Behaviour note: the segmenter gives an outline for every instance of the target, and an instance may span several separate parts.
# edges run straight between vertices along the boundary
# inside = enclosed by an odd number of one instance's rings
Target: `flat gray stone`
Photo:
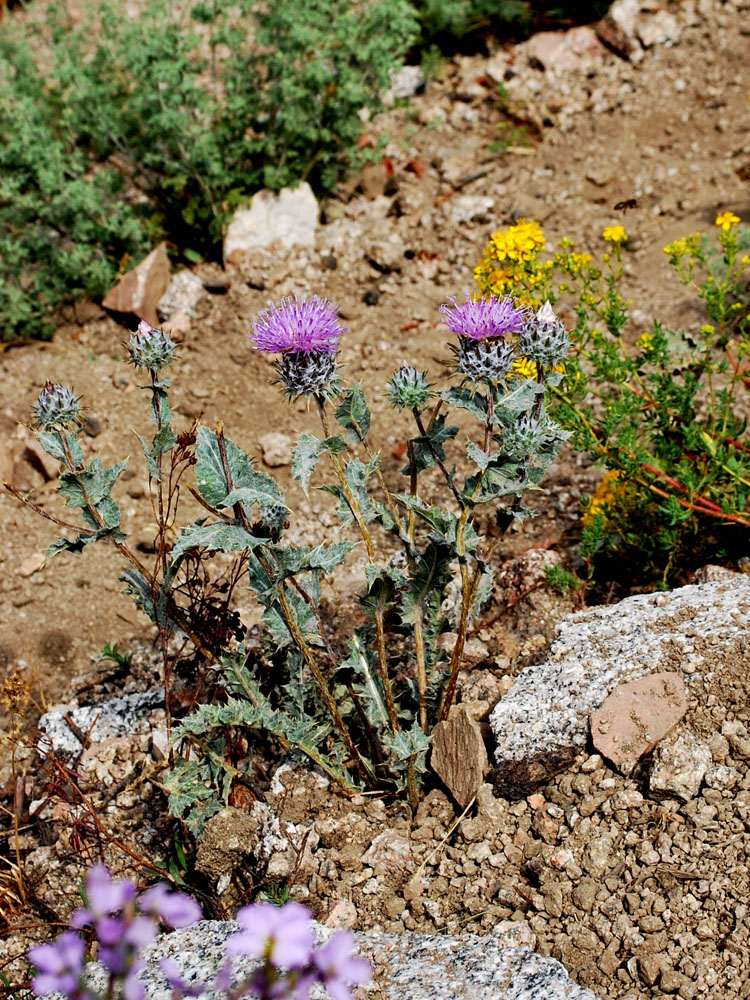
[[[524,797],[568,765],[586,742],[589,731],[588,715],[600,706],[618,684],[663,671],[679,672],[688,685],[693,674],[709,675],[734,658],[750,664],[750,576],[739,576],[729,580],[690,586],[666,593],[632,596],[615,605],[589,609],[566,617],[558,627],[558,635],[543,663],[526,668],[491,713],[489,720],[497,746],[492,779],[497,791],[508,797]]]
[[[94,705],[80,707],[73,703],[55,706],[38,721],[44,743],[51,742],[54,752],[78,753],[81,749],[81,743],[65,719],[66,714],[83,734],[89,734],[89,744],[96,744],[108,739],[134,735],[148,730],[147,718],[152,710],[164,704],[164,689],[152,689],[148,691],[112,698]]]
[[[376,996],[390,1000],[526,1000],[597,1000],[596,994],[572,981],[563,966],[554,959],[540,956],[527,948],[512,946],[513,936],[504,932],[505,923],[494,933],[486,936],[470,935],[455,936],[361,932],[355,935],[359,954],[373,964]],[[240,929],[236,922],[203,921],[195,926],[164,935],[145,950],[146,965],[140,976],[146,988],[146,1000],[172,1000],[171,992],[158,965],[160,958],[169,957],[175,960],[185,981],[194,986],[212,981],[224,963],[226,941]],[[233,986],[245,979],[257,965],[252,960],[238,957],[233,960]],[[316,924],[315,931],[319,942],[327,941],[333,930]],[[94,967],[91,971],[91,985],[105,985],[101,969]],[[359,1000],[365,1000],[371,990],[364,986],[353,993]],[[314,987],[311,996],[317,1000],[329,997],[320,987]],[[219,995],[207,991],[204,995],[208,1000]]]

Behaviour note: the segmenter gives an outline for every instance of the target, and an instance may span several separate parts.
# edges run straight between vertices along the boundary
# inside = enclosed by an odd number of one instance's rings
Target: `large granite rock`
[[[381,1000],[455,1000],[460,997],[485,998],[489,1000],[598,1000],[593,993],[571,981],[563,966],[554,959],[542,957],[527,948],[510,946],[514,939],[502,927],[495,934],[451,936],[365,932],[356,934],[359,953],[373,964],[375,985],[356,991],[355,997]],[[173,1000],[158,965],[159,958],[170,957],[176,961],[184,978],[192,985],[210,982],[224,963],[226,940],[240,928],[233,922],[205,921],[192,927],[163,936],[145,951],[146,967],[141,974],[148,1000]],[[254,966],[252,960],[236,958],[234,962],[234,983],[244,978]],[[316,925],[316,933],[320,941],[327,939],[331,929]],[[328,996],[317,987],[311,995],[317,999]]]
[[[156,688],[147,691],[115,697],[91,706],[78,706],[74,703],[56,705],[39,719],[39,729],[42,736],[41,746],[50,746],[55,753],[80,753],[82,746],[77,732],[88,737],[88,744],[93,745],[110,739],[130,736],[149,731],[148,717],[153,710],[164,706],[164,691]],[[73,728],[66,720],[72,720]]]
[[[497,792],[508,797],[524,797],[568,765],[586,742],[589,732],[588,717],[620,683],[662,671],[679,672],[689,686],[691,677],[713,673],[731,658],[741,658],[750,665],[750,577],[741,575],[729,580],[690,586],[666,593],[634,596],[612,606],[589,609],[566,617],[558,627],[558,635],[543,663],[526,668],[489,717],[497,747],[492,778]]]

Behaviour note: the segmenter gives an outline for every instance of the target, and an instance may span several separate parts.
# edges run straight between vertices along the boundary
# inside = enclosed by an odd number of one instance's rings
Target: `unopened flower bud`
[[[37,425],[46,432],[56,427],[65,427],[79,422],[81,410],[80,401],[70,388],[65,386],[54,384],[48,380],[45,384],[33,406],[33,412]]]
[[[570,339],[564,325],[554,312],[548,300],[532,318],[525,323],[520,333],[519,348],[521,354],[549,369],[560,363],[570,351]]]
[[[131,334],[127,347],[131,361],[135,367],[155,371],[167,366],[173,359],[176,346],[168,334],[151,326],[146,321],[142,319],[135,333]]]
[[[260,524],[263,530],[265,530],[272,539],[278,539],[287,523],[289,515],[289,510],[284,503],[279,502],[266,507],[261,510]]]
[[[475,340],[468,337],[459,337],[458,345],[453,348],[456,358],[456,369],[472,381],[498,382],[506,377],[511,370],[516,354],[516,348],[512,343],[499,339]]]
[[[534,455],[553,442],[556,436],[556,426],[545,414],[538,418],[531,414],[525,413],[516,421],[507,425],[504,429],[501,439],[503,449],[510,458],[517,461],[522,461]]]
[[[431,388],[426,378],[426,374],[405,363],[394,375],[388,383],[388,392],[391,403],[395,408],[405,410],[416,410],[420,412],[425,409],[432,395]]]

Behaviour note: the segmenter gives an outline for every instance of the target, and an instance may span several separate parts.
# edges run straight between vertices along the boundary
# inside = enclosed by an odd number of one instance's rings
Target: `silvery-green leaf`
[[[341,402],[335,413],[337,422],[345,429],[349,440],[355,443],[364,440],[370,428],[371,417],[369,408],[361,385],[357,384],[345,390],[342,395]]]
[[[171,551],[171,556],[174,561],[191,549],[202,548],[212,551],[237,552],[248,551],[266,543],[267,539],[254,537],[241,526],[221,522],[208,525],[196,523],[183,529]]]
[[[214,432],[203,426],[198,429],[196,453],[196,483],[201,497],[211,506],[218,507],[232,490],[251,485],[254,472],[251,461],[247,455],[228,438],[224,439],[228,467],[231,477],[231,488],[228,483],[221,458],[217,436]]]

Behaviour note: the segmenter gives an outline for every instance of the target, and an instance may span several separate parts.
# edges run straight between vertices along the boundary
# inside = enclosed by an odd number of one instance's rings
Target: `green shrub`
[[[53,311],[63,300],[86,294],[103,295],[112,281],[125,254],[146,251],[149,237],[133,208],[123,203],[124,178],[110,167],[93,173],[87,156],[67,135],[51,100],[43,98],[44,83],[31,58],[28,48],[5,39],[0,42],[0,131],[5,139],[0,145],[0,340],[36,333],[47,334],[53,327]]]
[[[306,179],[318,189],[329,189],[364,156],[357,148],[361,107],[377,108],[379,94],[416,34],[416,23],[408,0],[309,0],[302,8],[296,0],[279,0],[262,8],[251,0],[226,5],[213,2],[155,0],[133,21],[119,4],[108,1],[91,7],[76,26],[61,6],[51,5],[42,28],[13,27],[0,47],[0,126],[10,138],[0,151],[0,338],[43,333],[51,330],[53,311],[66,296],[101,295],[111,283],[125,255],[141,256],[156,236],[165,234],[178,249],[216,257],[225,223],[237,203],[262,187],[280,188]],[[31,56],[32,49],[41,53],[44,77]]]

